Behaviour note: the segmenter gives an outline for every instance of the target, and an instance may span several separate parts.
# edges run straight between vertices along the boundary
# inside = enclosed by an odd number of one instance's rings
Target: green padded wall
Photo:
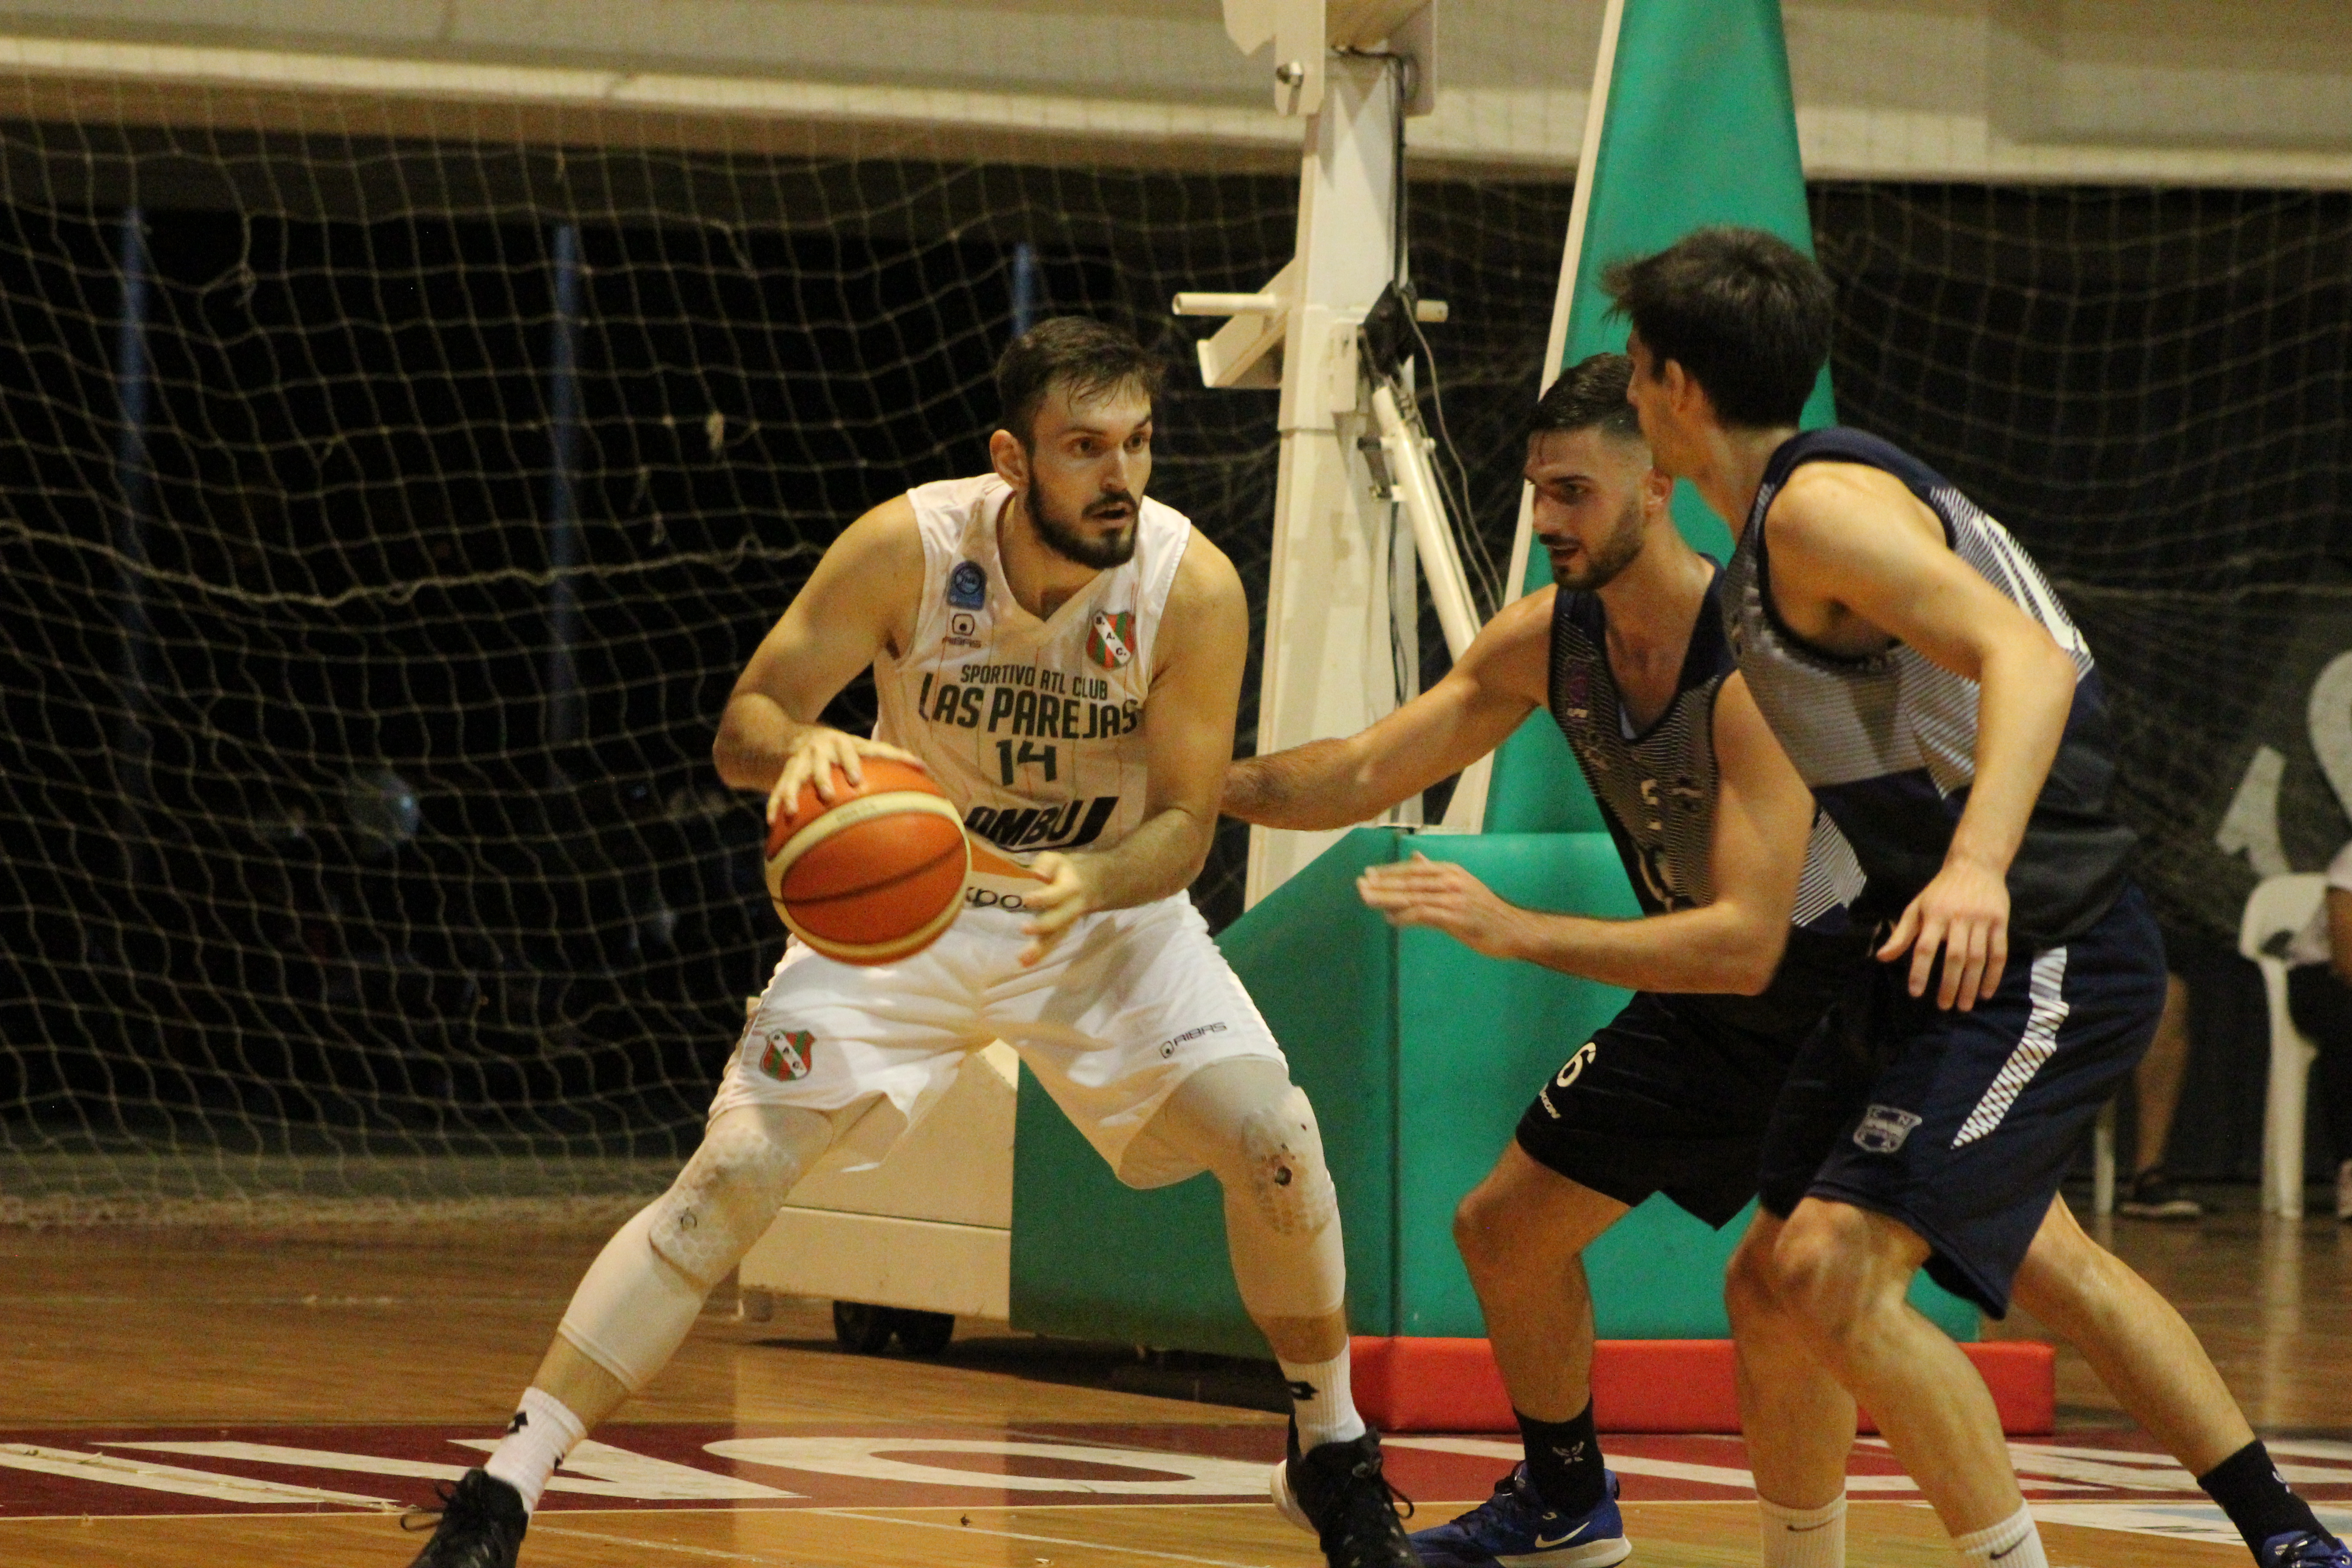
[[[1475,1337],[1485,1334],[1482,1318],[1451,1236],[1454,1207],[1492,1166],[1537,1088],[1623,1005],[1627,993],[1531,964],[1487,959],[1438,931],[1384,928],[1396,948],[1398,1097],[1398,1334]],[[1399,852],[1458,862],[1514,904],[1630,918],[1639,912],[1612,842],[1603,832],[1532,835],[1423,835],[1404,841]]]
[[[1417,852],[1462,863],[1515,903],[1606,916],[1630,917],[1636,906],[1604,834],[1427,836],[1360,828],[1228,929],[1219,940],[1317,1107],[1346,1226],[1350,1322],[1359,1334],[1479,1337],[1484,1324],[1450,1235],[1454,1205],[1491,1166],[1537,1085],[1621,1005],[1625,993],[1531,966],[1490,961],[1434,932],[1391,930],[1357,900],[1352,884],[1362,867]],[[1206,1176],[1147,1194],[1123,1188],[1025,1072],[1019,1094],[1012,1250],[1012,1321],[1036,1331],[1237,1354],[1265,1353],[1235,1294],[1225,1257],[1218,1188]],[[1599,1333],[1607,1338],[1724,1338],[1721,1268],[1745,1222],[1714,1232],[1656,1198],[1622,1221],[1587,1253]],[[1920,1279],[1912,1299],[1957,1338],[1975,1337],[1974,1310]]]

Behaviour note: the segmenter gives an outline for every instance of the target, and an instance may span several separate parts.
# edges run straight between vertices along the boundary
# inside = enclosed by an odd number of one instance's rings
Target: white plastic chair
[[[2302,1217],[2304,1193],[2304,1135],[2308,1076],[2317,1051],[2293,1023],[2288,1002],[2286,961],[2265,947],[2283,947],[2281,933],[2290,937],[2308,924],[2324,900],[2327,881],[2320,873],[2269,876],[2255,886],[2243,910],[2239,945],[2242,953],[2259,966],[2264,985],[2269,1026],[2269,1065],[2263,1134],[2263,1186],[2264,1210],[2293,1219]]]

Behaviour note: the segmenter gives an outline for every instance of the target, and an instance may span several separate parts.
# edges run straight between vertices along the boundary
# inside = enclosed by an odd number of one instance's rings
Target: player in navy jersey
[[[1718,606],[1722,574],[1682,540],[1666,510],[1671,484],[1654,469],[1627,399],[1630,361],[1599,354],[1568,370],[1537,405],[1525,469],[1535,492],[1534,526],[1557,583],[1505,608],[1441,683],[1364,732],[1232,763],[1222,803],[1227,813],[1273,826],[1316,828],[1365,819],[1484,755],[1538,706],[1548,708],[1592,787],[1645,918],[1609,921],[1518,909],[1501,900],[1462,867],[1419,858],[1368,871],[1362,895],[1394,921],[1441,929],[1490,956],[1525,960],[1636,988],[1639,994],[1540,1088],[1491,1173],[1460,1205],[1455,1229],[1523,1434],[1526,1457],[1477,1510],[1412,1538],[1431,1568],[1596,1568],[1629,1554],[1591,1413],[1591,1317],[1580,1252],[1632,1206],[1661,1190],[1693,1215],[1720,1227],[1755,1195],[1761,1140],[1791,1062],[1867,953],[1843,907],[1862,891],[1853,853],[1814,805],[1736,675]],[[2088,1239],[2059,1201],[2052,1204],[2015,1286],[2019,1300],[2084,1350],[2132,1410],[2179,1456],[2231,1452],[2252,1438],[2200,1346],[2146,1282]],[[1843,1519],[1832,1517],[1797,1532],[1826,1562],[1842,1552]],[[2115,1372],[2154,1360],[2172,1368],[2170,1380],[2151,1384]]]
[[[2010,1466],[1990,1396],[1958,1350],[1904,1300],[1918,1268],[2000,1316],[2083,1131],[2145,1049],[2162,1005],[2161,939],[2124,867],[2134,839],[2107,804],[2115,770],[2105,701],[2088,647],[2025,551],[1955,487],[1891,445],[1856,431],[1795,429],[1830,347],[1832,287],[1808,257],[1759,230],[1716,228],[1609,271],[1605,285],[1631,327],[1632,398],[1659,468],[1687,479],[1740,536],[1721,591],[1727,633],[1756,705],[1859,859],[1869,884],[1853,912],[1875,926],[1876,953],[1790,1074],[1764,1143],[1761,1213],[1733,1262],[1729,1289],[1752,1466],[1766,1509],[1767,1568],[1814,1568],[1805,1521],[1841,1505],[1855,1398],[1864,1401],[1971,1565],[2045,1568],[2041,1543]],[[2352,1558],[2285,1489],[2252,1435],[2236,1451],[2183,1457],[2231,1513],[2263,1563],[2352,1567]],[[2171,1376],[2168,1358],[2139,1356],[2119,1370],[2139,1382]]]

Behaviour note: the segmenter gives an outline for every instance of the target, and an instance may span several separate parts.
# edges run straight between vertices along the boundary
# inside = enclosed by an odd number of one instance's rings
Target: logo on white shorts
[[[803,1079],[812,1071],[814,1036],[811,1031],[777,1028],[768,1034],[757,1063],[759,1070],[782,1082]]]
[[[1901,1148],[1913,1130],[1921,1123],[1921,1116],[1890,1106],[1872,1103],[1866,1110],[1853,1136],[1853,1142],[1866,1152],[1878,1154],[1892,1154]]]
[[[1159,1055],[1164,1059],[1171,1058],[1178,1047],[1196,1038],[1213,1034],[1226,1032],[1227,1026],[1222,1021],[1207,1024],[1179,1034],[1160,1043],[1157,1048]]]

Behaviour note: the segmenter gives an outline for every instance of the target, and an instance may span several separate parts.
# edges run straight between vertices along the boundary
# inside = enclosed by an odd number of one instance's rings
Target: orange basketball
[[[927,773],[900,763],[869,755],[861,759],[865,783],[854,787],[835,775],[844,789],[833,805],[824,806],[812,784],[802,787],[793,816],[779,815],[766,839],[766,881],[776,910],[793,934],[823,955],[844,963],[875,966],[919,953],[947,930],[961,910],[971,851],[956,808]]]

